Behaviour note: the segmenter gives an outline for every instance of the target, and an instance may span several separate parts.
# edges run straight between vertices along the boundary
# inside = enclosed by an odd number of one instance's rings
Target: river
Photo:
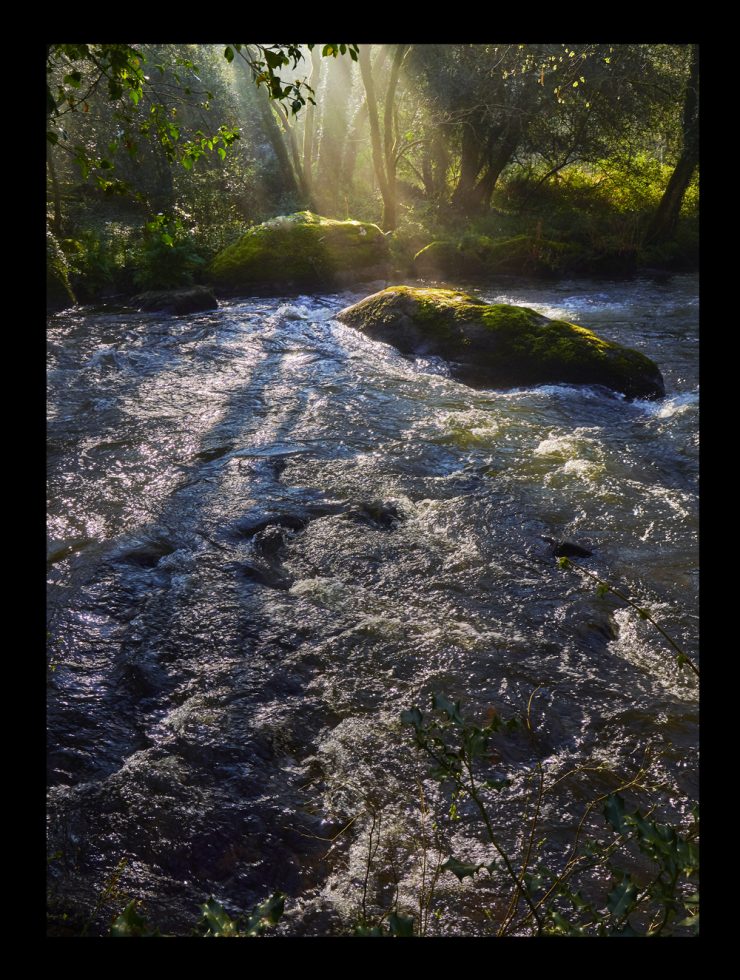
[[[49,318],[48,425],[48,793],[51,932],[105,933],[113,913],[133,897],[161,930],[186,935],[210,894],[232,911],[246,910],[278,888],[287,894],[282,932],[334,935],[356,920],[363,898],[377,910],[397,888],[402,908],[418,905],[420,820],[436,794],[399,714],[414,705],[426,711],[433,691],[458,700],[472,717],[531,713],[537,738],[513,737],[497,746],[496,773],[512,779],[511,801],[498,815],[503,836],[520,845],[530,777],[539,761],[551,784],[578,765],[597,769],[591,789],[564,779],[542,803],[544,851],[563,849],[588,793],[606,792],[651,752],[650,779],[661,788],[662,812],[683,820],[698,792],[697,684],[657,633],[614,596],[599,597],[592,582],[559,566],[543,536],[579,542],[594,553],[582,565],[635,596],[698,664],[698,277],[681,274],[666,280],[528,282],[510,279],[479,289],[483,299],[521,304],[583,325],[651,356],[663,371],[667,395],[658,402],[628,401],[603,390],[554,385],[504,391],[471,389],[449,378],[442,362],[413,361],[337,322],[333,315],[368,291],[223,302],[219,310],[182,317],[73,309]],[[427,933],[486,933],[475,883],[445,874]],[[439,824],[457,858],[487,858],[482,835],[466,810],[461,821]],[[370,829],[381,842],[366,871]]]

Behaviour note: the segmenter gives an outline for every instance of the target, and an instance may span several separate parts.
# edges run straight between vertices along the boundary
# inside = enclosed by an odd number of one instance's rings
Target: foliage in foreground
[[[494,815],[513,803],[505,798],[512,781],[493,774],[493,739],[521,729],[532,731],[530,718],[504,720],[496,713],[483,727],[463,718],[459,703],[438,694],[432,697],[433,714],[425,716],[417,707],[403,713],[402,722],[412,728],[416,746],[433,764],[431,775],[449,794],[451,816],[456,818],[464,804],[475,813],[489,845],[492,859],[482,864],[450,856],[441,868],[463,881],[484,872],[494,881],[500,894],[508,893],[507,910],[497,923],[496,935],[663,936],[699,931],[699,892],[695,883],[699,868],[697,808],[692,825],[686,831],[651,818],[653,807],[646,814],[627,806],[623,792],[643,788],[644,768],[612,792],[595,797],[585,807],[566,858],[557,868],[539,856],[542,841],[537,842],[543,800],[560,779],[548,785],[540,763],[530,775],[534,787],[532,816],[518,856],[498,832]],[[599,813],[604,821],[592,819]]]
[[[201,906],[202,915],[192,935],[203,937],[236,938],[256,937],[263,935],[268,928],[277,924],[283,913],[285,896],[280,893],[276,893],[245,916],[232,918],[218,901],[212,897]],[[163,935],[140,914],[137,908],[138,903],[134,900],[130,902],[122,914],[115,919],[110,931],[111,937],[159,937]]]

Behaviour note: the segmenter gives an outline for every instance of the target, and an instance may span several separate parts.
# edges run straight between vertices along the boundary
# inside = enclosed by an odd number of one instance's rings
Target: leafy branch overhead
[[[258,86],[265,85],[269,92],[270,98],[279,103],[289,104],[293,114],[297,114],[307,102],[315,105],[314,92],[305,80],[283,81],[278,72],[285,67],[294,71],[303,57],[301,46],[296,44],[272,45],[260,45],[232,44],[225,47],[224,56],[228,62],[233,62],[236,53],[242,56],[251,70],[255,82]],[[348,53],[353,61],[358,60],[358,46],[354,44],[324,44],[321,52],[323,57],[335,57]],[[304,46],[311,52],[316,46],[312,42]]]
[[[241,137],[238,126],[221,124],[212,134],[200,129],[188,133],[179,122],[177,108],[170,99],[161,99],[153,77],[176,86],[182,96],[199,97],[202,110],[209,110],[214,94],[201,87],[198,65],[189,58],[177,57],[172,64],[149,63],[140,48],[125,44],[53,44],[48,47],[46,65],[47,139],[49,144],[67,151],[76,162],[84,179],[92,178],[100,189],[108,194],[129,193],[130,189],[125,182],[111,178],[116,154],[121,148],[133,158],[139,153],[142,140],[154,141],[162,150],[168,163],[179,163],[188,171],[203,154],[215,151],[223,161],[232,144]],[[288,68],[295,71],[303,57],[303,49],[297,44],[275,45],[226,45],[223,54],[228,63],[238,54],[245,60],[256,84],[266,86],[272,101],[287,105],[294,115],[308,102],[314,104],[313,91],[304,79],[283,80],[279,71]],[[94,100],[102,97],[111,105],[117,125],[117,136],[110,140],[103,154],[70,139],[65,122],[70,113],[90,113]],[[325,44],[321,51],[325,58],[348,53],[353,60],[357,60],[357,45]],[[305,45],[310,52],[315,45]]]

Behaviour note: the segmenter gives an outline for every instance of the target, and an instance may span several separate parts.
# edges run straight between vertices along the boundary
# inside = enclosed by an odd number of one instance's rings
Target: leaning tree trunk
[[[692,45],[690,66],[685,95],[682,126],[683,134],[683,146],[681,154],[656,211],[646,233],[645,241],[648,245],[671,240],[675,235],[681,208],[685,194],[699,161],[699,55],[698,44]]]

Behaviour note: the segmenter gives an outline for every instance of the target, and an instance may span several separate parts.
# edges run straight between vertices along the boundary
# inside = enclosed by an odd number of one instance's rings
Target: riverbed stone
[[[218,301],[210,288],[199,285],[179,289],[169,290],[148,291],[134,297],[133,303],[141,310],[173,313],[179,315],[205,311],[218,308]]]
[[[601,385],[632,398],[657,399],[665,394],[663,378],[656,364],[640,352],[601,338],[587,328],[562,320],[551,319],[527,307],[488,303],[467,293],[446,289],[420,288],[402,285],[386,288],[341,311],[336,318],[374,339],[390,344],[406,355],[439,356],[449,361],[452,375],[470,386],[507,388],[538,384],[559,383]]]
[[[246,289],[281,289],[343,286],[360,281],[387,279],[389,258],[386,237],[378,226],[368,222],[330,219],[306,211],[277,217],[252,228],[236,242],[223,250],[214,258],[209,268],[209,277],[214,286],[227,292],[235,292]]]

